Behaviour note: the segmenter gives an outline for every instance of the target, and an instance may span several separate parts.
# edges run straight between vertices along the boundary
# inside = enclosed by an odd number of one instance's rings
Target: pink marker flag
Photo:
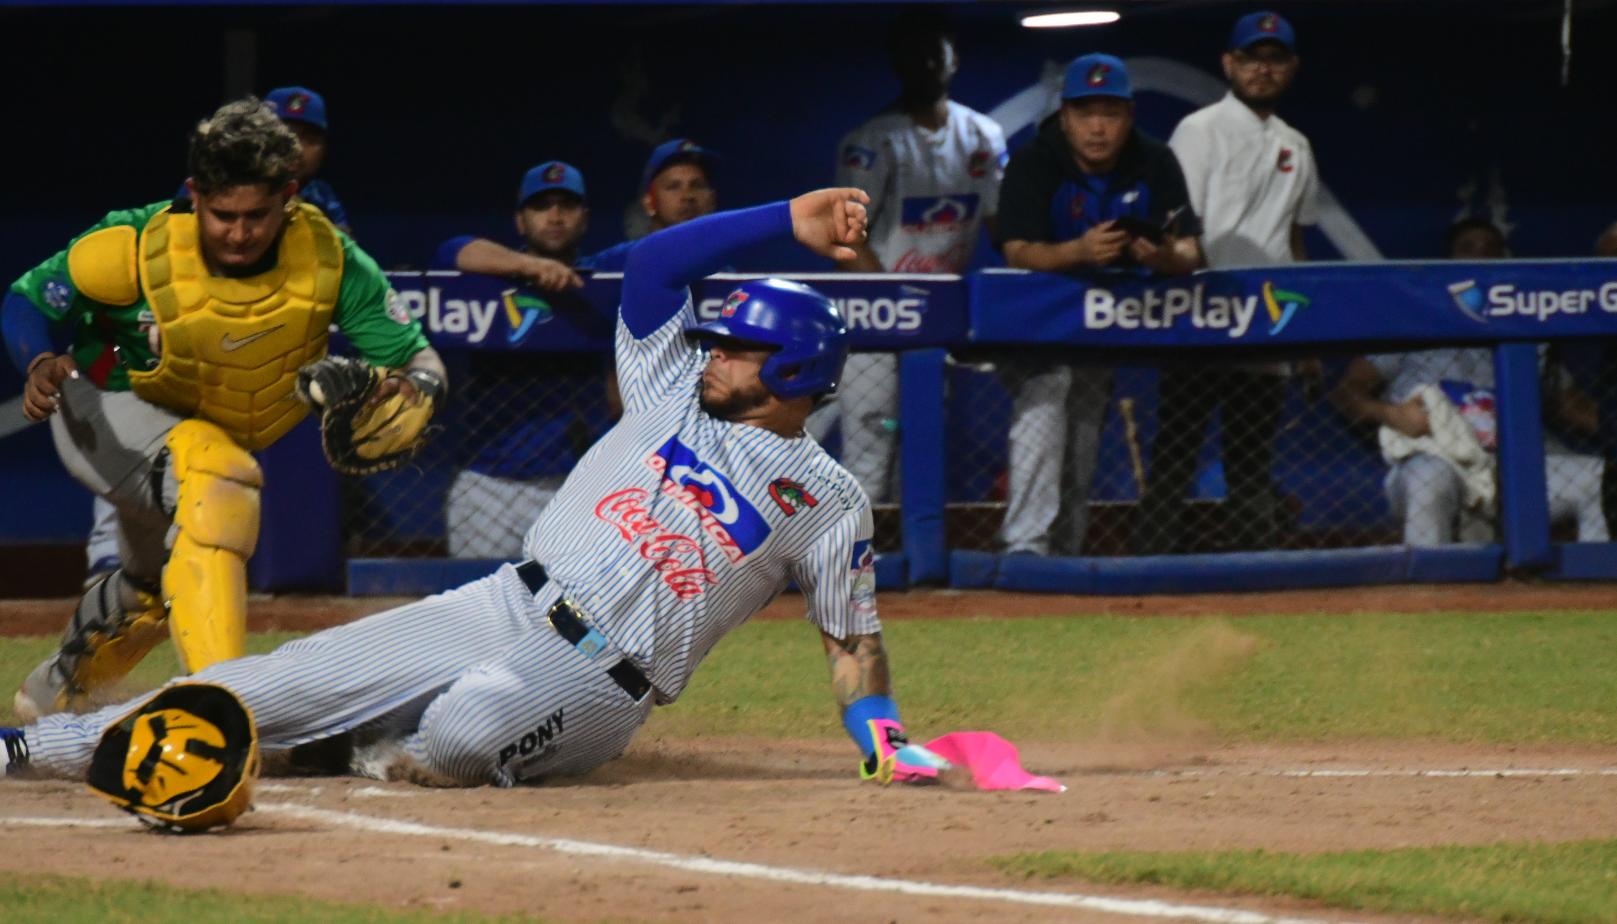
[[[1016,747],[1010,742],[995,733],[979,731],[960,731],[946,734],[926,743],[925,748],[955,765],[970,768],[976,787],[981,790],[1040,790],[1063,793],[1067,787],[1052,778],[1030,774],[1021,765]]]

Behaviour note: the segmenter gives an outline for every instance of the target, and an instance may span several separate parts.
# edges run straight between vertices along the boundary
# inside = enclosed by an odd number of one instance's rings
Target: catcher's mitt
[[[425,441],[428,422],[444,391],[443,381],[426,370],[385,372],[353,358],[328,356],[300,368],[296,385],[298,396],[321,414],[322,449],[331,467],[340,474],[363,475],[390,469],[409,459]],[[372,400],[384,381],[392,377],[409,381],[417,394],[408,400],[402,392],[396,392],[373,404]]]

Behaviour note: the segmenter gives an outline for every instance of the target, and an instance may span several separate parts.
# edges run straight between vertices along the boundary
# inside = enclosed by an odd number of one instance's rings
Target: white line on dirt
[[[686,872],[757,879],[765,881],[939,898],[953,898],[1100,911],[1129,916],[1202,921],[1217,924],[1326,924],[1326,919],[1282,917],[1238,909],[1153,900],[952,885],[870,876],[849,875],[692,856],[570,839],[428,825],[285,803],[260,803],[258,809],[339,827],[384,834],[455,839],[501,846],[529,847],[567,854],[643,862]]]

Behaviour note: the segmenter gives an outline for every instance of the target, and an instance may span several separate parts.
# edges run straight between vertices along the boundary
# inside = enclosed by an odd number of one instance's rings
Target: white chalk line
[[[1125,916],[1210,922],[1217,924],[1342,924],[1334,919],[1277,916],[1234,908],[1081,894],[1032,891],[943,884],[872,876],[849,875],[669,853],[579,840],[428,825],[287,803],[258,803],[257,810],[370,833],[459,840],[499,846],[539,849],[570,855],[645,863],[685,872],[761,880],[769,882],[897,894],[917,897],[973,900],[1113,913]],[[6,817],[5,824],[38,827],[138,828],[134,819],[99,819],[32,817]]]

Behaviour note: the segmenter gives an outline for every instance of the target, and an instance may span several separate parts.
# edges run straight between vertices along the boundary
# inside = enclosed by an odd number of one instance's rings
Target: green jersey
[[[155,368],[157,359],[146,336],[155,319],[144,297],[127,306],[107,305],[75,291],[68,272],[68,251],[83,237],[109,227],[130,226],[140,233],[154,215],[170,204],[166,201],[134,209],[109,212],[100,222],[75,238],[62,250],[21,276],[11,287],[52,321],[69,323],[73,338],[71,351],[76,363],[106,390],[129,390],[128,370]],[[333,316],[336,325],[366,361],[376,366],[399,367],[428,345],[419,325],[408,316],[377,263],[346,235],[338,232],[344,252],[343,272]]]

